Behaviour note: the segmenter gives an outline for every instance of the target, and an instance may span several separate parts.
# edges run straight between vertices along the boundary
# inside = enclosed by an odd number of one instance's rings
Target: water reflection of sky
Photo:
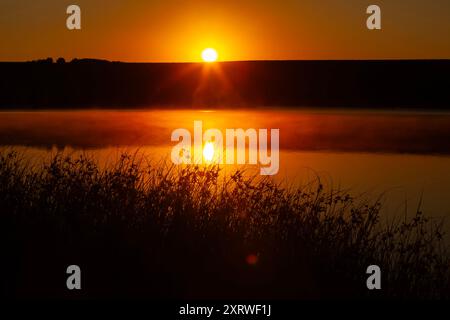
[[[22,112],[0,113],[0,145],[20,145],[46,147],[67,145],[86,148],[112,146],[159,146],[171,144],[170,137],[172,130],[179,128],[193,129],[193,120],[202,120],[204,129],[213,128],[224,130],[228,128],[280,128],[280,147],[285,150],[323,150],[330,151],[433,154],[450,154],[450,114],[385,113],[355,112],[320,112],[285,110],[272,110],[235,111],[223,110],[212,112],[185,110],[154,110],[150,111],[81,111],[59,112]]]
[[[203,120],[204,128],[217,128],[223,130],[227,128],[280,128],[280,172],[273,178],[292,184],[305,183],[319,175],[328,187],[348,189],[355,194],[362,194],[370,199],[384,193],[385,204],[384,209],[390,215],[403,215],[407,204],[409,214],[416,210],[422,195],[422,211],[437,217],[450,217],[450,114],[434,114],[345,112],[272,111],[268,110],[250,111],[217,111],[209,112],[176,110],[166,111],[93,111],[0,113],[0,145],[11,146],[27,154],[30,159],[37,162],[56,152],[55,145],[69,154],[77,155],[84,149],[94,149],[87,152],[103,163],[113,162],[122,152],[140,152],[153,161],[170,160],[171,141],[170,136],[173,129],[180,128],[193,129],[193,120]],[[229,166],[224,170],[229,171],[236,169]]]

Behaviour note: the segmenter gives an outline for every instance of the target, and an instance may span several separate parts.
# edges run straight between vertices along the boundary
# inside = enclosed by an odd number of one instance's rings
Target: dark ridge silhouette
[[[52,58],[40,61],[17,63],[0,63],[0,109],[80,108],[90,107],[125,108],[157,106],[194,107],[202,106],[215,107],[240,106],[244,107],[259,106],[300,106],[397,108],[450,109],[449,75],[450,71],[450,60],[396,60],[374,61],[261,61],[225,62],[212,64],[194,63],[125,63],[91,59],[74,59],[70,64],[59,58],[55,64]]]

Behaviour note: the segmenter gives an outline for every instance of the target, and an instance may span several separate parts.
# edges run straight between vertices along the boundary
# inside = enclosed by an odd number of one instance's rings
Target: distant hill
[[[74,60],[68,64],[62,58],[56,63],[50,59],[19,63],[0,63],[0,109],[81,108],[101,107],[108,108],[124,108],[162,106],[189,107],[268,106],[350,107],[450,109],[450,60],[397,60],[375,61],[255,61],[215,63],[211,65],[199,63],[126,63],[89,59]]]

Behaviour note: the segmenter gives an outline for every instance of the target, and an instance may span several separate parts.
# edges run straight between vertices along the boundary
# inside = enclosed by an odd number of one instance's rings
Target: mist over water
[[[32,161],[39,162],[60,151],[73,155],[84,153],[94,157],[104,164],[114,161],[122,152],[139,153],[155,161],[170,160],[170,150],[176,143],[171,141],[171,132],[179,127],[193,130],[194,120],[203,121],[203,129],[216,128],[224,132],[228,128],[280,129],[280,172],[273,178],[291,185],[301,184],[320,177],[326,187],[349,190],[353,194],[371,199],[383,194],[384,210],[388,217],[414,213],[419,205],[425,213],[434,217],[450,217],[450,199],[448,191],[450,186],[450,113],[385,112],[377,111],[288,109],[226,110],[154,110],[129,111],[72,111],[6,112],[0,113],[0,143],[2,150],[13,148],[22,152]],[[231,171],[236,167],[224,165],[224,170]]]

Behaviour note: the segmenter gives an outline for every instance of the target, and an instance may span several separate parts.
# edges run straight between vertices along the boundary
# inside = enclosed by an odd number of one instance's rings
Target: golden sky
[[[187,0],[38,0],[0,0],[0,61],[21,61],[48,57],[81,58],[94,58],[135,62],[172,62],[201,61],[200,52],[207,47],[213,47],[218,51],[220,60],[269,60],[302,59],[402,59],[450,58],[450,1],[446,0],[379,0],[375,1],[355,0]],[[366,7],[371,4],[378,4],[382,10],[382,31],[369,31],[366,27]],[[66,27],[66,7],[71,4],[80,5],[82,12],[82,31],[69,31]]]

